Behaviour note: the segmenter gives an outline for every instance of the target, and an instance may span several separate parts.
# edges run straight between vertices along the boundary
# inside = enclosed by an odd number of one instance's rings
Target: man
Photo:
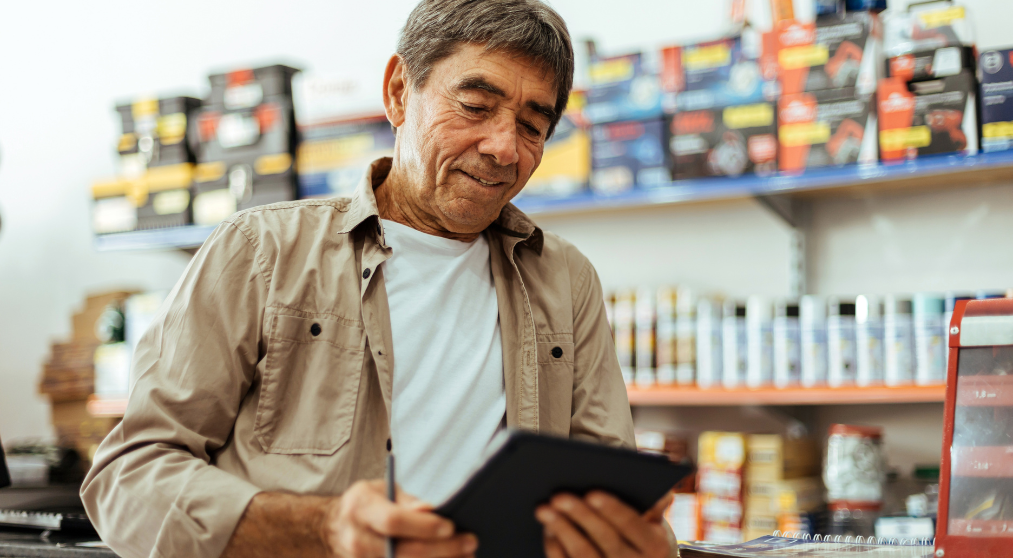
[[[430,511],[476,468],[485,445],[504,426],[631,446],[632,422],[607,323],[598,277],[588,261],[571,245],[540,229],[509,203],[538,166],[544,145],[565,107],[573,76],[572,49],[564,21],[538,0],[423,0],[410,16],[384,77],[385,113],[397,131],[394,157],[374,162],[353,198],[282,203],[241,212],[220,225],[199,251],[138,348],[134,366],[139,374],[123,421],[104,442],[81,492],[89,512],[104,539],[123,557],[383,556],[383,537],[396,537],[398,556],[439,557],[472,556],[481,542]],[[607,494],[593,493],[583,498],[561,494],[536,512],[546,531],[546,554],[552,558],[666,556],[676,553],[661,516],[669,498],[642,516]],[[382,480],[386,452],[394,448],[403,489],[395,504],[387,501]]]

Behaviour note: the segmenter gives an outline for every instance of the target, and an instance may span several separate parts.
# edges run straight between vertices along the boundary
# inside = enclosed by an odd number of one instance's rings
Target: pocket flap
[[[285,314],[277,314],[272,321],[270,337],[274,339],[292,341],[298,343],[326,342],[336,347],[353,350],[365,350],[365,335],[363,325],[359,323],[350,323],[350,320],[336,316],[323,314],[317,315],[304,316]]]

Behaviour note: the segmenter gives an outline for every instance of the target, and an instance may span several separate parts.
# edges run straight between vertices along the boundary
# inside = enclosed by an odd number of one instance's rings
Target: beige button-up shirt
[[[389,429],[393,367],[390,318],[381,265],[392,253],[385,243],[373,190],[390,172],[391,159],[376,160],[352,198],[296,201],[241,211],[220,225],[198,252],[137,347],[134,363],[136,379],[124,419],[101,445],[81,492],[87,511],[105,541],[123,557],[219,557],[252,497],[262,490],[338,496],[356,481],[383,477]],[[486,231],[501,323],[508,427],[632,447],[633,430],[629,403],[613,347],[599,280],[590,262],[569,243],[536,227],[523,213],[510,204]],[[461,331],[460,343],[468,343],[468,332]]]

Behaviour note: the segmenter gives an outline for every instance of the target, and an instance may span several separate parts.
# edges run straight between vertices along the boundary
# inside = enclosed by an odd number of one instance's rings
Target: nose
[[[512,113],[504,112],[487,121],[488,125],[485,136],[478,146],[478,150],[481,154],[492,156],[498,166],[507,166],[517,163],[519,159],[517,125]]]

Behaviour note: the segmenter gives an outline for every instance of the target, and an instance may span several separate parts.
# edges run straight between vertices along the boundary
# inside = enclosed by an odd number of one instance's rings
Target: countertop
[[[0,558],[117,558],[113,552],[107,549],[99,549],[75,546],[75,541],[43,540],[38,532],[15,530],[0,530]]]

